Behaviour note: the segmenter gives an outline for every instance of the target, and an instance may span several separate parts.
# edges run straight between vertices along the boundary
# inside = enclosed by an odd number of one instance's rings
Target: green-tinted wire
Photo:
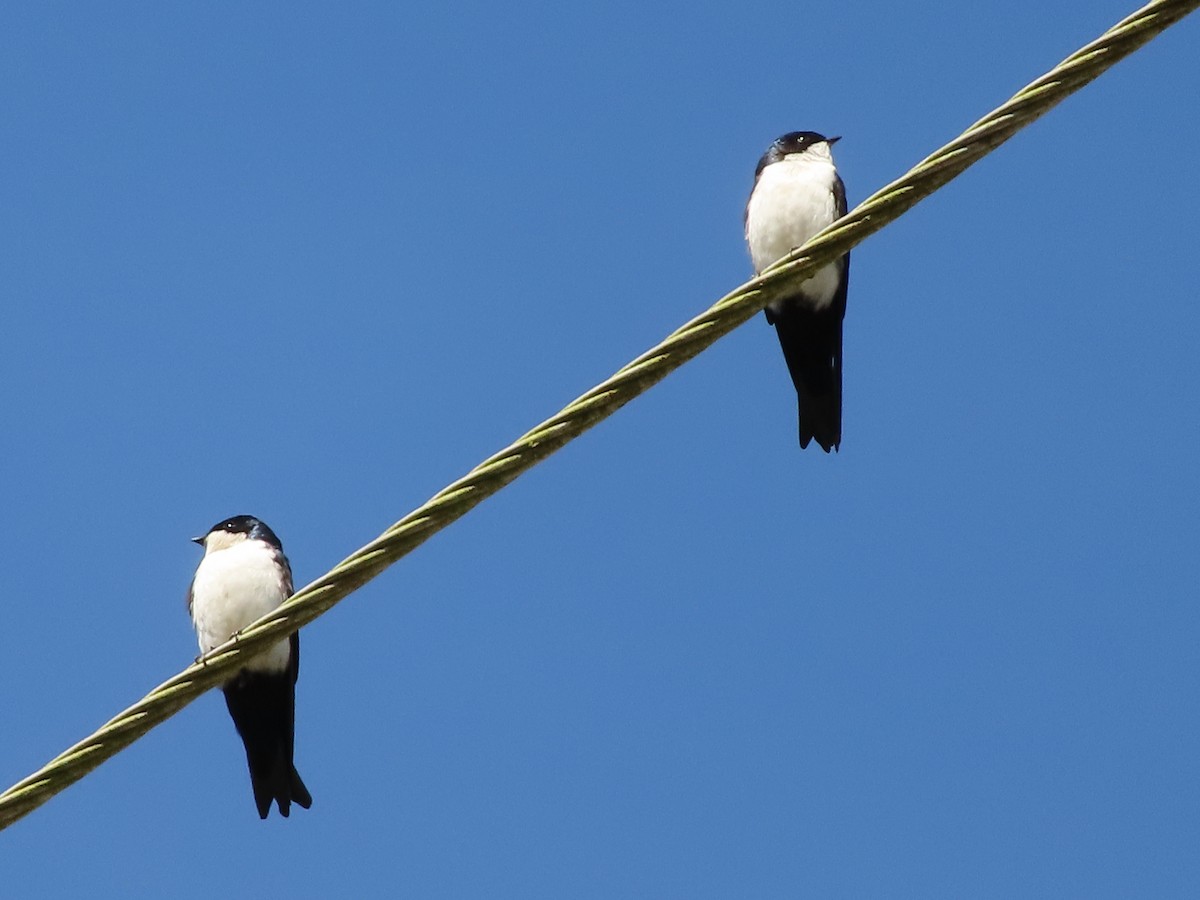
[[[166,682],[37,771],[0,794],[0,829],[5,828],[42,804],[233,673],[252,654],[311,621],[498,490],[634,398],[762,309],[769,302],[787,295],[810,274],[885,226],[1075,91],[1199,6],[1200,0],[1158,0],[1143,7],[1076,52],[896,180],[754,280],[734,290],[696,318],[442,491],[238,636]]]

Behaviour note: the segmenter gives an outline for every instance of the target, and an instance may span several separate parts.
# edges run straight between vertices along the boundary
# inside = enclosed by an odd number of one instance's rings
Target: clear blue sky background
[[[1200,613],[1197,608],[1200,280],[1197,270],[1200,16],[1150,44],[855,253],[847,323],[844,450],[834,457],[796,447],[795,400],[774,335],[759,317],[304,630],[296,758],[316,803],[288,820],[256,818],[241,749],[218,693],[210,694],[0,836],[0,865],[6,897],[372,897],[1195,896],[1200,882]],[[311,580],[434,492],[748,278],[740,222],[756,159],[777,134],[799,128],[844,135],[836,154],[854,204],[1134,8],[1130,0],[1010,3],[462,4],[425,10],[400,4],[17,4],[0,11],[0,569],[0,778],[12,784],[191,661],[197,651],[182,599],[200,552],[187,540],[228,514],[253,512],[279,531],[301,583]]]

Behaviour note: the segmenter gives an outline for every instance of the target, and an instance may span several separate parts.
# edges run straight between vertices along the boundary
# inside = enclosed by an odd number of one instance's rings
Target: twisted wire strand
[[[1156,0],[1139,9],[1069,57],[896,180],[879,190],[848,214],[751,281],[735,289],[675,332],[437,494],[270,613],[154,690],[91,734],[0,795],[0,831],[17,821],[234,673],[252,654],[309,623],[432,536],[598,422],[606,418],[772,302],[788,295],[806,278],[888,224],[1086,84],[1200,6],[1200,0]]]

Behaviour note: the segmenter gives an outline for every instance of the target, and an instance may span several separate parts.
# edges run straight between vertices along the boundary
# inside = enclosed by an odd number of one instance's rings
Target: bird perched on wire
[[[292,573],[278,536],[264,523],[253,516],[240,515],[222,521],[194,541],[205,548],[189,590],[188,604],[202,655],[227,641],[245,627],[277,607],[293,593]],[[231,718],[244,744],[255,802],[261,819],[266,819],[274,801],[283,817],[288,817],[292,801],[307,809],[313,801],[293,763],[295,689],[299,668],[299,636],[296,631],[249,660],[222,688]]]
[[[844,185],[836,169],[830,149],[839,137],[827,138],[813,131],[790,132],[775,140],[759,160],[744,219],[745,235],[756,275],[798,247],[847,212]],[[842,332],[849,274],[849,254],[826,265],[801,284],[792,295],[765,307],[766,319],[776,330],[798,398],[800,446],[805,449],[813,438],[827,452],[840,447],[842,427]]]

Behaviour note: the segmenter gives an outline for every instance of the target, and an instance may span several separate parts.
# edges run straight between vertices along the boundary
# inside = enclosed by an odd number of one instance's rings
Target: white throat
[[[838,218],[839,212],[834,188],[838,175],[827,143],[818,143],[799,153],[791,154],[765,167],[760,174],[747,206],[746,238],[756,274],[797,248]],[[831,303],[838,290],[843,263],[839,260],[824,267],[803,283],[801,299],[817,310]]]
[[[244,535],[234,535],[242,539],[229,542],[220,539],[216,542],[224,546],[214,546],[213,539],[224,532],[213,532],[206,544],[206,552],[197,569],[192,584],[192,614],[201,651],[206,652],[223,643],[249,624],[276,608],[288,597],[288,580],[274,549],[263,541],[246,539]],[[290,656],[288,638],[273,645],[246,665],[248,669],[278,671],[286,668]]]

